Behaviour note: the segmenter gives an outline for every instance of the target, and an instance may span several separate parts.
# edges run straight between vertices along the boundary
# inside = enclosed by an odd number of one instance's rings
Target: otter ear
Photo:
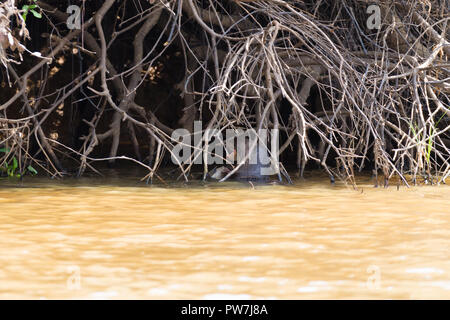
[[[231,170],[229,167],[223,166],[224,167],[220,167],[221,171],[225,174],[227,174],[232,171]]]

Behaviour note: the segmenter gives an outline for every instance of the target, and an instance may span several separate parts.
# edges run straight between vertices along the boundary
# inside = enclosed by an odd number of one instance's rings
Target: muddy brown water
[[[343,185],[331,186],[326,178],[296,180],[293,186],[270,185],[254,187],[241,183],[173,184],[169,186],[146,186],[136,182],[136,177],[106,179],[91,179],[52,181],[45,178],[28,179],[19,186],[17,181],[0,180],[0,298],[52,299],[59,298],[114,299],[124,298],[151,299],[284,299],[323,298],[327,299],[370,298],[416,299],[421,298],[450,298],[450,186],[374,188],[369,178],[360,178],[358,191]]]

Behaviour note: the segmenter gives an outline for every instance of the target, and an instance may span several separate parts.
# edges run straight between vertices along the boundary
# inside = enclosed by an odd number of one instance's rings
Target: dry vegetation
[[[308,162],[316,162],[331,175],[352,182],[358,171],[370,168],[388,180],[396,175],[406,184],[422,179],[430,183],[440,183],[450,176],[450,52],[449,1],[430,0],[408,1],[318,0],[293,1],[271,0],[244,1],[180,0],[122,1],[106,0],[93,9],[86,7],[81,29],[68,30],[65,24],[69,15],[53,1],[36,1],[44,14],[42,21],[51,27],[48,45],[42,46],[41,57],[23,53],[27,32],[25,23],[11,1],[2,1],[0,8],[0,57],[5,83],[15,90],[11,96],[0,93],[0,145],[5,145],[25,163],[44,163],[28,151],[31,142],[39,147],[39,155],[52,175],[63,175],[65,171],[64,158],[76,161],[79,175],[88,168],[94,170],[95,161],[131,160],[148,168],[150,178],[157,173],[165,154],[169,156],[175,143],[170,136],[175,127],[165,124],[148,106],[139,104],[136,97],[147,76],[155,77],[159,59],[169,52],[179,51],[184,62],[184,77],[173,87],[180,90],[184,103],[183,114],[179,116],[178,125],[192,132],[194,120],[203,119],[204,128],[278,128],[283,136],[280,153],[294,153],[300,175]],[[97,100],[97,110],[93,116],[81,120],[90,127],[82,137],[81,148],[62,143],[45,131],[44,123],[66,100],[84,86]],[[79,56],[89,57],[93,61],[70,81],[52,89],[53,95],[45,94],[46,78],[59,53],[69,56],[76,47]],[[115,51],[110,49],[124,34],[133,34],[131,60],[125,69],[116,62]],[[380,6],[381,28],[369,30],[367,7],[372,4]],[[120,156],[124,131],[134,147],[135,156]],[[96,149],[107,142],[109,151],[105,158],[92,156]],[[187,180],[192,166],[179,163],[180,173]],[[25,70],[15,67],[22,59],[35,61]],[[289,105],[288,118],[282,116],[281,104]],[[28,90],[30,79],[38,84],[36,90]],[[148,150],[147,161],[141,160],[141,150]],[[100,121],[106,121],[110,127],[99,128]],[[208,149],[208,141],[203,141],[199,148]],[[13,107],[17,112],[6,112]]]

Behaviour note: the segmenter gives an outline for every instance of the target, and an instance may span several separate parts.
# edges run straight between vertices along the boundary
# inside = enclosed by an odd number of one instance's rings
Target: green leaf
[[[10,151],[10,149],[8,148],[0,148],[0,152],[7,153],[11,152]]]
[[[34,9],[38,6],[36,5],[29,5],[28,8],[30,9]]]
[[[35,168],[33,168],[30,164],[27,168],[27,170],[31,173],[36,175],[38,173]]]
[[[42,18],[42,14],[34,10],[30,10],[33,15],[37,18]]]
[[[14,172],[18,167],[18,162],[16,158],[14,156],[13,161],[12,171]]]

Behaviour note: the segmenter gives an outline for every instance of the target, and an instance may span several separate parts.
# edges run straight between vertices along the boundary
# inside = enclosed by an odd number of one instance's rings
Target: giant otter
[[[261,174],[261,170],[262,166],[261,164],[243,164],[234,174],[230,176],[230,180],[250,181],[261,182],[269,182],[271,176]],[[220,180],[227,176],[234,168],[230,166],[220,166],[210,170],[209,177],[214,180]]]
[[[210,171],[208,175],[211,179],[222,181],[229,180],[249,181],[266,183],[271,181],[274,175],[277,175],[278,181],[282,181],[281,175],[278,169],[279,165],[278,160],[278,155],[271,152],[278,152],[278,146],[270,143],[266,132],[258,131],[258,135],[255,131],[248,130],[244,132],[242,129],[235,136],[227,139],[227,141],[232,141],[231,148],[229,148],[228,142],[225,143],[225,149],[232,152],[227,153],[225,160],[228,164],[223,166],[219,166]],[[273,155],[277,158],[272,158]],[[273,139],[272,135],[270,138]]]
[[[238,151],[234,148],[233,156],[235,164],[216,167],[210,172],[209,177],[215,180],[221,180],[233,171],[237,167],[239,168],[228,178],[232,180],[248,181],[261,182],[270,182],[270,176],[263,170],[271,165],[264,165],[261,160],[259,149],[258,147],[254,147],[252,157],[249,156],[250,148],[248,138],[245,141],[245,147]]]

